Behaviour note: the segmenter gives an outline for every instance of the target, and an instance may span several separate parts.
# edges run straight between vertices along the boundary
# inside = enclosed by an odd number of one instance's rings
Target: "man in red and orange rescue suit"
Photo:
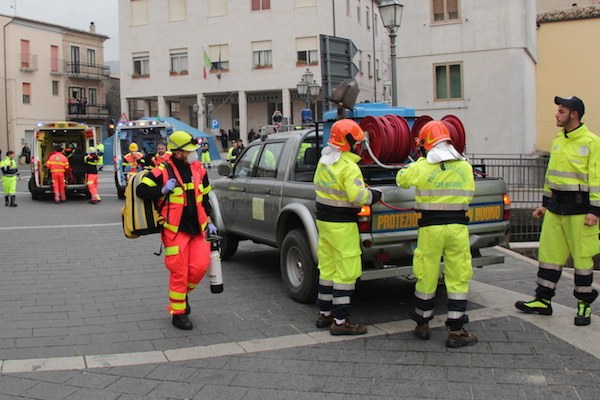
[[[101,198],[98,192],[98,166],[101,165],[100,156],[94,147],[90,147],[87,149],[87,153],[84,157],[84,161],[86,176],[86,184],[91,196],[90,203],[95,204],[101,201]]]
[[[327,146],[322,151],[313,181],[316,195],[316,222],[319,233],[318,248],[318,267],[319,271],[318,302],[320,310],[316,323],[317,328],[329,328],[331,335],[358,335],[367,333],[367,326],[350,322],[349,318],[351,297],[355,287],[355,282],[362,272],[360,239],[358,225],[358,215],[362,206],[375,204],[381,197],[381,192],[366,188],[361,171],[357,164],[361,157],[355,153],[359,144],[364,140],[364,132],[354,120],[343,119],[333,123]]]
[[[154,166],[158,166],[162,163],[169,160],[171,158],[172,154],[169,150],[168,152],[165,144],[161,142],[157,146],[157,152],[152,158],[152,162]]]
[[[196,287],[207,271],[210,261],[210,246],[206,239],[207,235],[217,234],[217,230],[211,219],[211,207],[207,196],[211,189],[206,171],[198,160],[198,141],[186,131],[176,131],[168,138],[168,148],[173,152],[170,160],[153,169],[142,180],[136,192],[139,197],[145,199],[158,199],[158,205],[165,220],[162,228],[161,239],[165,248],[165,265],[170,272],[169,285],[169,293],[170,303],[168,309],[172,317],[172,323],[177,329],[189,330],[193,329],[193,323],[187,318],[191,311],[188,299],[189,293]]]
[[[125,168],[125,172],[137,172],[141,170],[144,164],[144,154],[138,151],[138,146],[135,142],[128,145],[129,152],[124,156],[123,161],[124,159],[123,165]]]
[[[62,148],[59,146],[55,146],[46,163],[46,165],[49,169],[51,174],[52,184],[54,196],[54,202],[58,204],[66,201],[66,192],[65,173],[69,168],[69,162],[66,156],[62,152]]]

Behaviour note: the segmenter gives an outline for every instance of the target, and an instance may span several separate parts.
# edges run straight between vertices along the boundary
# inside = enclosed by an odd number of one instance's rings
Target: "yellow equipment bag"
[[[154,200],[148,199],[142,199],[137,196],[136,189],[140,184],[143,177],[151,171],[145,170],[129,177],[125,190],[125,205],[122,209],[122,222],[124,235],[128,238],[138,238],[139,236],[157,233],[161,231],[164,219],[160,214],[160,209],[158,209]],[[171,167],[167,164],[167,170],[171,173]]]

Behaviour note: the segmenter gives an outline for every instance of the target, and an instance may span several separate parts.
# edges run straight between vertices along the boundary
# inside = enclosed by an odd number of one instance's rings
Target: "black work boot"
[[[174,314],[172,318],[172,323],[176,328],[184,330],[189,330],[193,329],[193,325],[186,314]]]
[[[450,348],[457,348],[465,346],[468,346],[476,344],[478,340],[476,336],[472,333],[468,332],[463,328],[459,330],[453,330],[449,331],[448,337],[446,341],[446,346]]]
[[[574,324],[577,326],[583,326],[591,324],[591,306],[587,303],[583,301],[579,300],[577,310],[578,308],[577,314],[574,320]]]
[[[552,311],[551,301],[537,297],[530,301],[517,301],[514,306],[521,311],[528,313],[537,313],[541,315],[552,315],[553,309]]]
[[[413,332],[415,336],[422,340],[429,340],[430,338],[430,332],[428,323],[423,323],[425,324],[417,324]]]
[[[10,207],[16,207],[18,206],[15,201],[16,196],[15,195],[11,195],[10,198]]]
[[[8,208],[9,204],[9,196],[7,195],[5,195],[5,206],[7,206]]]
[[[185,315],[190,315],[191,313],[191,308],[187,299],[186,300],[186,304]]]

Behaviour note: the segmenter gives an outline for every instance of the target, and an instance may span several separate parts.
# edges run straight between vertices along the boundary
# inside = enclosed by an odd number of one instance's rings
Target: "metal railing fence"
[[[534,209],[541,205],[545,172],[548,164],[548,155],[523,155],[473,154],[468,156],[474,167],[483,171],[489,176],[504,178],[512,204],[511,217],[511,229],[510,240],[514,242],[533,241],[539,240],[541,225],[541,220],[533,218],[531,214]]]

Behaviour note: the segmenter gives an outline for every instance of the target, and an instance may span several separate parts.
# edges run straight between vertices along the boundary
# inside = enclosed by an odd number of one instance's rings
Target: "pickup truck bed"
[[[239,157],[234,167],[224,164],[219,167],[219,173],[225,177],[213,182],[210,198],[214,213],[214,219],[224,239],[222,246],[222,257],[224,261],[235,254],[239,240],[250,240],[280,248],[280,264],[282,279],[291,297],[300,302],[311,302],[316,295],[318,278],[317,255],[318,234],[315,222],[315,196],[312,181],[320,149],[320,139],[314,129],[269,135],[265,140],[252,142]],[[414,189],[400,189],[395,183],[395,171],[366,165],[363,172],[367,184],[382,191],[385,202],[400,210],[390,208],[380,203],[364,208],[359,225],[363,265],[362,280],[377,279],[397,276],[411,277],[413,250],[416,246],[418,214],[414,210]],[[477,178],[474,200],[471,204],[469,228],[474,267],[503,262],[503,257],[482,257],[479,250],[505,242],[509,232],[508,209],[504,204],[506,188],[501,178]]]

